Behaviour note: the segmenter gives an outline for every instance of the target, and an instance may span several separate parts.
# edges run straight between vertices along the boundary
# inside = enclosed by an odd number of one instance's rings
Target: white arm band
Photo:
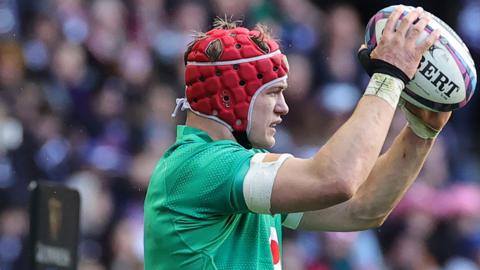
[[[249,210],[253,212],[265,214],[271,214],[270,207],[271,209],[271,197],[274,180],[280,167],[287,158],[292,157],[290,154],[280,154],[258,153],[253,156],[250,162],[250,167],[245,177],[243,184],[243,193],[246,204]]]

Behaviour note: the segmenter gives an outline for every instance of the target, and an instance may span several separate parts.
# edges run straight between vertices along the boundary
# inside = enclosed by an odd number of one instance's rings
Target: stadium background
[[[183,96],[183,51],[191,38],[192,30],[206,31],[216,15],[232,14],[249,27],[260,21],[270,25],[289,57],[291,72],[286,97],[291,109],[278,133],[276,150],[306,157],[312,154],[350,114],[369,79],[356,61],[356,50],[361,42],[366,22],[376,11],[399,1],[360,1],[250,0],[175,1],[163,0],[1,0],[0,5],[0,270],[25,269],[25,242],[28,232],[28,183],[36,179],[53,181],[77,188],[82,196],[80,255],[79,270],[122,269],[142,269],[143,217],[143,200],[152,169],[163,152],[174,140],[175,125],[183,121],[184,113],[175,119],[170,118],[177,97]],[[316,233],[287,231],[284,242],[284,269],[339,269],[480,269],[480,188],[479,98],[475,96],[470,104],[455,114],[436,144],[418,180],[385,224],[379,229],[358,233]],[[403,1],[404,4],[421,5],[451,25],[465,41],[478,65],[480,52],[480,4],[478,0],[432,1]],[[393,124],[387,144],[405,123],[400,113]]]

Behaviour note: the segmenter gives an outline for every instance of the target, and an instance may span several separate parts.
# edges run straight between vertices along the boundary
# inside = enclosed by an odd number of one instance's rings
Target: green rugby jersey
[[[144,239],[145,270],[176,269],[188,270],[219,269],[281,269],[281,223],[284,216],[252,213],[247,207],[243,194],[243,180],[250,166],[250,161],[256,153],[264,153],[266,150],[254,149],[248,150],[232,140],[220,140],[214,141],[203,131],[187,126],[177,126],[177,141],[162,157],[153,172],[145,201],[145,226]]]

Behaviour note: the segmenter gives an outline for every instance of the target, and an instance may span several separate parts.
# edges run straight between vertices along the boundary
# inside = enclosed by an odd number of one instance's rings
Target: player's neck
[[[187,111],[186,125],[192,127],[205,131],[213,140],[222,140],[226,139],[236,141],[233,135],[227,127],[213,120],[203,117],[197,115],[189,111],[188,113]]]

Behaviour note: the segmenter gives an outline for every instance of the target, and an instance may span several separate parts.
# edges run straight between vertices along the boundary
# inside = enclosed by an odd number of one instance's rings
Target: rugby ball
[[[439,112],[451,111],[465,106],[471,98],[475,90],[477,80],[477,76],[474,62],[467,47],[456,33],[445,23],[434,15],[429,14],[431,18],[430,22],[417,40],[417,45],[421,42],[435,29],[440,29],[440,38],[434,43],[430,49],[423,54],[420,64],[414,77],[406,86],[406,88],[401,95],[405,100],[419,107]],[[396,6],[390,6],[379,11],[370,19],[366,29],[365,38],[365,42],[369,49],[373,50],[381,39],[383,30],[386,24],[388,18]],[[400,18],[404,17],[415,8],[409,6],[405,6],[404,11]]]

